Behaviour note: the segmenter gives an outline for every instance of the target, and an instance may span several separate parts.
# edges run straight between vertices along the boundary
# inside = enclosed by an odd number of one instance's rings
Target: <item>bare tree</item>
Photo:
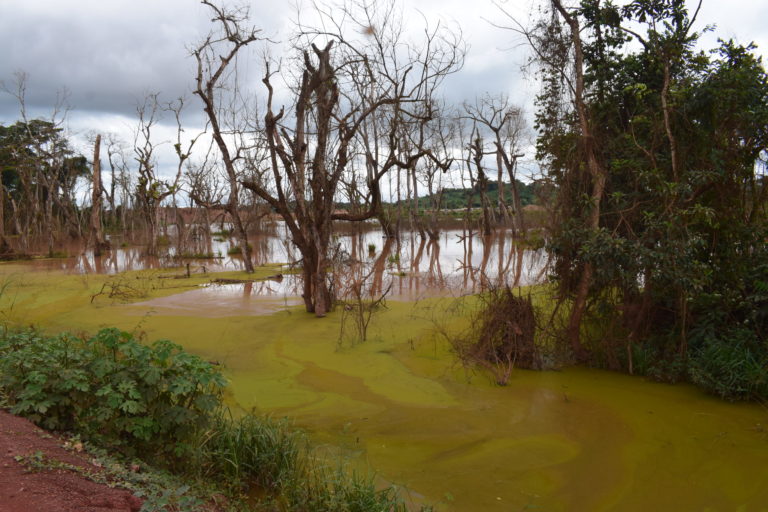
[[[482,130],[487,132],[491,139],[492,148],[482,148],[482,155],[493,155],[496,161],[498,194],[497,207],[500,221],[506,224],[513,222],[513,228],[524,231],[524,224],[517,185],[516,166],[517,159],[524,156],[520,151],[520,144],[524,123],[520,108],[511,104],[507,95],[492,96],[487,94],[481,97],[476,98],[474,104],[465,103],[464,108],[466,115],[478,125],[478,133]],[[512,191],[512,203],[511,208],[507,204],[504,183],[505,170],[509,178]]]
[[[134,145],[135,160],[138,165],[138,180],[136,195],[139,206],[144,209],[148,233],[147,255],[157,255],[161,207],[164,200],[178,192],[183,168],[199,135],[191,138],[185,148],[182,143],[183,130],[180,118],[185,99],[181,98],[164,106],[160,105],[158,93],[151,93],[146,96],[143,103],[136,108],[139,122],[135,132]],[[152,133],[159,122],[163,110],[172,112],[177,126],[177,139],[173,146],[178,159],[176,172],[171,181],[162,180],[158,172],[155,152],[158,145]]]
[[[483,166],[483,158],[485,154],[483,139],[476,122],[474,123],[471,134],[470,142],[467,148],[466,159],[468,169],[470,169],[470,177],[471,173],[472,163],[475,167],[475,182],[473,188],[479,192],[481,200],[482,218],[482,226],[483,236],[489,237],[492,232],[492,227],[494,220],[493,210],[488,197],[488,179]]]
[[[127,215],[131,200],[132,194],[131,177],[128,163],[127,150],[127,144],[114,133],[108,133],[106,139],[107,160],[110,170],[110,181],[109,188],[104,191],[110,210],[110,221],[113,226],[119,225],[123,230],[124,235],[128,232]]]
[[[204,212],[204,231],[206,236],[210,236],[210,228],[212,221],[211,212],[215,209],[223,208],[226,184],[224,182],[227,176],[222,176],[221,170],[214,157],[211,146],[204,159],[200,162],[187,166],[184,176],[185,186],[192,205],[202,207]]]
[[[430,240],[438,240],[440,229],[438,219],[442,207],[443,189],[443,177],[449,170],[453,168],[456,161],[454,157],[454,148],[460,143],[457,119],[447,107],[441,106],[438,114],[422,131],[424,138],[421,143],[430,149],[435,158],[428,158],[421,161],[418,169],[414,169],[414,178],[418,175],[426,186],[429,200],[427,205],[428,209],[424,214],[414,217],[422,239],[426,233]],[[416,188],[416,179],[414,179],[414,199],[418,202],[418,192]]]
[[[231,98],[232,102],[228,113],[222,106],[222,88],[229,79],[233,88],[237,86],[236,77],[231,76],[232,69],[230,65],[241,50],[260,39],[257,28],[247,26],[249,21],[248,10],[231,10],[218,6],[206,0],[201,2],[210,8],[214,16],[213,20],[219,31],[209,34],[192,52],[197,62],[196,85],[194,92],[201,100],[210,125],[212,136],[219,150],[221,162],[226,173],[229,190],[229,195],[224,207],[230,215],[245,267],[246,272],[254,272],[246,230],[240,213],[240,181],[243,177],[240,168],[244,161],[248,148],[243,142],[245,127],[236,125],[236,109],[234,104],[238,99],[236,91]],[[232,122],[226,125],[227,116],[231,117]]]
[[[103,235],[101,214],[102,208],[102,192],[103,188],[101,176],[100,148],[101,146],[101,134],[95,135],[94,147],[92,185],[92,196],[89,240],[93,247],[95,256],[100,256],[103,250],[109,249],[110,245],[105,240]]]
[[[395,3],[361,4],[338,6],[344,17],[332,16],[329,6],[319,6],[317,11],[322,29],[301,26],[295,44],[301,55],[299,84],[295,91],[291,120],[285,108],[275,109],[274,74],[268,69],[263,81],[268,91],[265,127],[270,156],[273,193],[262,183],[248,181],[243,184],[268,203],[282,216],[303,259],[303,297],[307,311],[323,317],[333,305],[328,280],[330,240],[333,220],[362,221],[380,214],[382,205],[381,180],[392,168],[412,169],[421,158],[436,158],[428,148],[401,144],[399,137],[405,124],[428,122],[432,114],[429,104],[434,89],[445,76],[460,65],[463,54],[459,35],[441,30],[425,30],[426,41],[409,45],[400,39]],[[357,179],[356,167],[352,165],[360,152],[364,161],[367,211],[357,213],[334,211],[341,183]]]

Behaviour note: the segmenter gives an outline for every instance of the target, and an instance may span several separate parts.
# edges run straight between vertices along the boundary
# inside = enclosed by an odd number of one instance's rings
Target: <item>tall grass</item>
[[[350,470],[342,464],[329,465],[327,460],[317,456],[305,435],[294,428],[288,419],[279,420],[251,415],[234,418],[227,410],[219,414],[209,430],[201,434],[195,462],[189,466],[195,470],[195,477],[206,480],[216,478],[243,493],[260,495],[262,505],[268,505],[270,510],[316,512],[405,512],[409,510],[395,486],[377,486],[373,475]],[[423,507],[419,510],[431,510]]]
[[[268,492],[279,493],[298,471],[304,455],[308,450],[306,438],[298,431],[291,428],[288,420],[277,420],[249,415],[234,419],[227,410],[223,410],[216,417],[210,429],[202,433],[199,445],[197,467],[201,476],[223,478],[241,487],[256,486]]]

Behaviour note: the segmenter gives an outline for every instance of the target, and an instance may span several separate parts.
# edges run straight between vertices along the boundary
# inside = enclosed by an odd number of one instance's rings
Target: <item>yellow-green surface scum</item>
[[[200,297],[192,286],[208,279],[158,279],[158,273],[137,272],[121,276],[73,275],[36,269],[32,264],[0,264],[2,322],[9,326],[38,325],[47,330],[94,331],[105,325],[146,332],[149,339],[169,338],[202,357],[220,362],[230,380],[229,399],[234,407],[291,417],[318,442],[335,448],[329,452],[375,468],[383,479],[406,486],[415,502],[436,504],[439,510],[473,511],[514,510],[577,511],[616,510],[639,511],[768,510],[768,411],[760,405],[724,403],[686,385],[663,385],[615,373],[577,368],[556,372],[515,371],[507,387],[496,387],[484,375],[464,372],[433,333],[426,304],[394,302],[373,320],[369,341],[352,346],[338,343],[340,315],[318,320],[294,306],[271,314],[230,316],[209,302],[180,312],[154,303],[151,298],[178,293],[194,307]],[[92,295],[117,278],[132,282],[147,295],[138,306]],[[260,269],[256,276],[271,275],[275,268]]]

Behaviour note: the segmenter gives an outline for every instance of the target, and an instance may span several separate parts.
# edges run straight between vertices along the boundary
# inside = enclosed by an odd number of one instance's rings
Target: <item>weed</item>
[[[149,346],[142,345],[131,334],[112,329],[104,329],[89,339],[81,339],[68,334],[52,337],[44,336],[34,330],[7,334],[0,342],[0,385],[7,395],[13,413],[22,415],[47,428],[78,431],[87,437],[128,452],[165,453],[177,456],[189,448],[188,441],[196,429],[206,424],[210,413],[218,406],[221,389],[225,383],[222,375],[208,363],[183,351],[179,346],[163,339]]]

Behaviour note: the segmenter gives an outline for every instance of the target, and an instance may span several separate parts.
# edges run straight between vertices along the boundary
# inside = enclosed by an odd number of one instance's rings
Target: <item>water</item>
[[[107,325],[145,334],[150,339],[169,338],[209,360],[219,361],[230,383],[226,399],[234,409],[291,417],[336,461],[375,468],[380,478],[403,486],[412,502],[436,504],[438,510],[468,512],[502,510],[590,511],[767,510],[768,412],[762,405],[725,403],[686,385],[667,385],[594,369],[572,368],[546,372],[514,370],[507,387],[497,387],[485,373],[460,366],[435,331],[456,320],[453,298],[480,288],[484,279],[502,275],[511,283],[532,283],[546,270],[544,254],[517,249],[506,236],[485,240],[449,230],[433,245],[408,235],[398,243],[371,232],[338,236],[348,266],[372,272],[370,289],[384,289],[392,283],[392,301],[372,319],[369,342],[354,344],[340,343],[343,316],[338,311],[321,320],[290,304],[298,304],[296,277],[191,289],[156,289],[139,303],[91,297],[123,268],[155,268],[154,274],[179,273],[163,267],[168,261],[143,259],[125,248],[99,260],[83,255],[71,258],[0,265],[0,311],[4,325],[40,325],[52,330],[94,331]],[[260,262],[289,263],[294,257],[278,233],[253,242]],[[194,262],[194,269],[238,269],[238,258]],[[368,256],[368,244],[376,245],[373,256]]]
[[[527,250],[516,244],[510,232],[501,231],[488,238],[466,230],[444,230],[438,240],[430,241],[420,238],[417,233],[405,231],[399,239],[385,238],[380,230],[370,229],[364,231],[340,232],[333,237],[334,252],[341,264],[336,267],[335,288],[340,299],[345,296],[350,279],[366,276],[365,291],[368,296],[381,296],[385,291],[388,299],[413,301],[429,297],[476,293],[502,276],[503,281],[512,286],[522,286],[541,281],[546,269],[547,259],[544,250]],[[282,279],[240,284],[211,284],[202,289],[152,300],[145,304],[169,310],[188,311],[205,304],[207,315],[233,314],[263,314],[301,303],[301,276],[290,271],[300,260],[300,255],[289,241],[284,225],[279,222],[272,234],[249,235],[255,266],[283,263]],[[214,254],[216,258],[178,258],[175,247],[166,247],[162,256],[152,257],[144,255],[144,247],[119,247],[99,257],[94,256],[93,251],[70,248],[71,257],[34,261],[35,268],[85,274],[116,274],[128,271],[175,268],[188,262],[194,272],[215,272],[244,270],[241,256],[227,254],[236,244],[232,238],[213,237],[191,246],[187,252]]]

